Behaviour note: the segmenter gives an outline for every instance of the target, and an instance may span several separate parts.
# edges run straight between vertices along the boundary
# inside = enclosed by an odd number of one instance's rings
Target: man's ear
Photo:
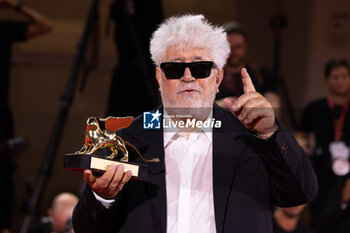
[[[155,70],[156,68],[156,77],[158,84],[160,92],[161,90],[162,75],[162,71],[160,67],[156,67]]]
[[[219,86],[223,79],[223,69],[218,69],[217,72],[218,70],[216,77],[216,91],[218,94],[219,90]]]

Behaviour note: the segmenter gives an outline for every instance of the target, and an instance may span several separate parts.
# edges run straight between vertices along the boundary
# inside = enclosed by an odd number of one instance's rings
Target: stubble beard
[[[183,118],[188,118],[200,120],[205,120],[208,116],[212,108],[215,98],[216,90],[214,86],[213,89],[208,91],[208,95],[204,96],[194,97],[196,98],[183,96],[182,98],[178,98],[174,100],[170,98],[166,93],[162,92],[161,93],[163,104],[166,110],[169,115],[181,115],[185,117]]]

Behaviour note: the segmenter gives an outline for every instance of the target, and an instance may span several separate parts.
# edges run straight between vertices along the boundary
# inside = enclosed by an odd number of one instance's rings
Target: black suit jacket
[[[213,184],[215,220],[217,232],[258,233],[272,233],[272,205],[285,206],[294,206],[308,202],[313,198],[317,190],[317,180],[306,156],[293,137],[281,123],[279,130],[268,140],[262,140],[257,138],[238,121],[235,116],[215,105],[213,112],[213,117],[222,122],[222,128],[213,130]],[[87,187],[74,211],[73,218],[73,223],[76,233],[101,232],[125,232],[166,233],[166,203],[165,170],[163,140],[163,130],[143,130],[142,117],[138,117],[133,122],[131,126],[118,132],[123,139],[134,144],[147,159],[159,157],[160,163],[148,163],[148,176],[147,181],[134,180],[127,183],[117,197],[113,206],[108,209],[104,208],[93,196],[91,189]],[[137,156],[131,155],[130,160],[139,163],[145,163]]]

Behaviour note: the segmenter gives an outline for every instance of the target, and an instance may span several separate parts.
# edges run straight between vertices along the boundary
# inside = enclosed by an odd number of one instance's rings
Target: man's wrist
[[[99,201],[102,205],[108,209],[111,205],[112,206],[115,201],[115,199],[106,199],[102,197],[94,191],[92,190],[93,193],[97,201]]]
[[[267,131],[269,132],[262,133],[256,132],[255,136],[261,139],[266,140],[267,140],[273,136],[278,129],[279,128],[277,123],[275,122],[274,126],[269,130]]]

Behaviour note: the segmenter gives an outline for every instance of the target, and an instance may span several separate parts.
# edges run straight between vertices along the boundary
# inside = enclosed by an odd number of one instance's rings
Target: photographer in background
[[[302,116],[301,129],[307,138],[314,138],[314,140],[309,140],[308,145],[315,145],[311,150],[310,157],[316,174],[318,178],[319,190],[317,195],[314,201],[310,203],[310,208],[312,216],[312,220],[316,220],[321,212],[328,208],[327,204],[329,197],[345,180],[344,176],[348,174],[350,170],[349,156],[350,152],[350,113],[349,109],[350,91],[350,67],[347,61],[343,59],[331,60],[326,64],[324,74],[329,93],[326,97],[311,102],[305,109]]]

